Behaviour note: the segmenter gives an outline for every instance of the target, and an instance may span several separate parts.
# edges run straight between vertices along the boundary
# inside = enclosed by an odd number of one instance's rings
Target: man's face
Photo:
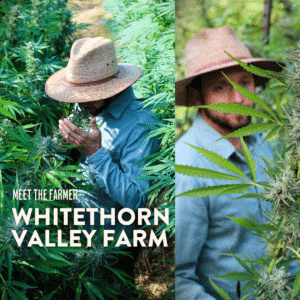
[[[240,66],[235,67],[206,74],[201,77],[201,85],[202,105],[208,105],[220,103],[231,103],[245,105],[250,107],[254,107],[254,105],[251,101],[244,97],[236,90],[233,87],[221,72],[223,71],[229,79],[252,92],[255,90],[255,84],[253,75],[240,67]],[[238,114],[229,114],[208,109],[201,109],[201,113],[203,117],[210,125],[214,125],[224,129],[228,129],[233,131],[248,125],[251,121],[251,117]]]
[[[120,94],[120,93],[109,98],[102,100],[87,102],[82,103],[78,103],[80,108],[83,109],[87,109],[92,117],[94,117],[98,115],[110,105]]]
[[[82,109],[86,109],[88,110],[90,115],[94,117],[98,115],[102,111],[106,108],[108,99],[104,99],[106,100],[101,100],[89,102],[79,103],[79,107]]]

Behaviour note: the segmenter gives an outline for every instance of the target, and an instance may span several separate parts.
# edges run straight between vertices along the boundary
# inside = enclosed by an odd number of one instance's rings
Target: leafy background
[[[247,281],[245,288],[239,294],[239,299],[245,299],[253,295],[257,300],[282,299],[300,299],[300,272],[291,275],[288,269],[290,264],[299,265],[300,251],[299,226],[299,127],[299,69],[300,55],[298,39],[299,35],[299,5],[297,1],[273,1],[271,36],[270,45],[262,45],[261,40],[262,36],[261,25],[263,6],[263,1],[248,1],[244,3],[233,1],[196,1],[196,10],[202,18],[195,19],[190,12],[191,7],[183,5],[193,1],[177,3],[176,18],[176,60],[176,75],[178,79],[185,76],[183,57],[182,51],[186,40],[201,28],[230,25],[250,49],[254,56],[260,56],[286,62],[287,70],[280,76],[240,63],[242,67],[256,75],[272,78],[266,89],[259,94],[252,93],[232,83],[239,92],[256,104],[256,108],[250,111],[245,107],[234,104],[215,104],[209,108],[229,113],[234,112],[252,116],[254,124],[234,132],[229,136],[240,137],[243,150],[252,178],[247,178],[228,161],[209,151],[200,148],[194,147],[199,153],[225,170],[224,174],[217,174],[210,170],[205,170],[187,166],[176,165],[176,172],[191,176],[225,179],[227,175],[240,176],[240,183],[236,186],[229,181],[229,185],[200,188],[185,192],[181,196],[197,197],[208,196],[219,196],[225,194],[240,194],[234,199],[257,198],[271,202],[273,206],[273,212],[267,214],[268,220],[265,224],[259,224],[252,215],[248,219],[240,218],[230,218],[235,222],[251,230],[267,244],[266,256],[256,260],[246,255],[238,255],[232,254],[244,268],[244,273],[234,272],[219,277],[234,281]],[[242,137],[266,130],[267,135],[265,140],[271,141],[274,147],[275,161],[265,160],[267,167],[264,171],[268,174],[271,182],[256,182],[255,163],[248,148]],[[196,111],[182,109],[175,112],[178,118],[177,134],[182,134],[191,124]],[[212,277],[210,282],[222,299],[230,300],[228,293],[216,286]],[[246,193],[250,186],[258,186],[261,190],[261,194]]]
[[[35,207],[43,212],[48,207],[67,207],[72,205],[68,202],[24,201],[12,200],[12,189],[27,189],[84,188],[79,182],[73,182],[73,177],[78,177],[76,161],[70,161],[62,155],[53,137],[57,130],[58,119],[70,115],[71,105],[58,103],[48,98],[44,91],[44,84],[48,77],[56,71],[66,66],[71,46],[75,39],[86,34],[93,36],[101,35],[114,39],[118,45],[118,54],[124,60],[142,67],[144,76],[135,87],[139,97],[148,98],[144,101],[157,115],[157,125],[150,132],[159,139],[161,146],[160,151],[150,158],[154,166],[148,165],[146,176],[153,181],[152,190],[148,206],[161,208],[170,207],[170,226],[155,228],[159,230],[166,229],[170,238],[174,233],[174,184],[174,138],[173,134],[174,114],[174,1],[152,1],[144,2],[139,5],[137,1],[120,1],[105,9],[99,1],[32,0],[20,1],[16,0],[0,2],[1,42],[0,51],[1,55],[0,68],[1,75],[0,88],[0,155],[1,159],[0,190],[0,299],[106,299],[110,297],[114,300],[120,294],[129,299],[134,299],[135,295],[124,290],[124,284],[129,284],[128,276],[114,267],[119,250],[110,247],[104,248],[101,243],[101,231],[95,240],[93,248],[61,248],[17,247],[10,230],[34,232],[38,230],[43,241],[44,230],[55,232],[62,228],[64,241],[68,238],[69,230],[73,228],[72,223],[69,227],[40,224],[37,228],[32,218],[30,226],[23,223],[16,226],[12,214],[12,209]],[[138,262],[137,270],[141,270],[144,279],[153,278],[140,287],[148,292],[139,296],[145,299],[160,299],[169,291],[165,299],[172,298],[173,273],[166,274],[173,269],[172,260],[168,262],[165,258],[173,258],[174,249],[171,238],[168,249],[154,248],[145,250]],[[136,27],[130,27],[134,22],[152,30],[146,36],[143,29],[133,35],[132,30]],[[158,273],[164,274],[160,283]],[[138,7],[140,12],[134,13]]]
[[[271,19],[270,44],[265,46],[262,42],[263,34],[261,29],[264,4],[263,0],[238,1],[236,0],[215,0],[211,1],[203,0],[183,0],[176,2],[176,23],[175,73],[177,80],[186,76],[184,57],[184,48],[188,39],[201,29],[219,27],[229,25],[250,50],[254,57],[262,57],[285,62],[290,70],[295,70],[295,66],[286,60],[286,56],[285,51],[296,49],[296,45],[299,39],[300,27],[300,10],[299,1],[295,0],[274,0],[273,5]],[[176,107],[176,133],[179,137],[191,124],[195,115],[196,110],[192,108],[187,109],[182,107]],[[261,96],[269,104],[275,103],[276,95],[276,91],[270,91]]]

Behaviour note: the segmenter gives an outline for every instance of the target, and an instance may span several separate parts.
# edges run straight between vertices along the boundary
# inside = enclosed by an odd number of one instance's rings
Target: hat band
[[[236,62],[233,59],[229,58],[228,59],[224,59],[220,61],[220,60],[216,62],[212,62],[208,64],[203,67],[200,68],[195,71],[194,70],[191,75],[190,73],[189,76],[198,74],[198,73],[207,70],[205,69],[210,69],[214,67],[221,66],[221,65],[233,62]],[[249,59],[253,57],[237,57],[237,59],[241,60],[245,59]]]
[[[66,80],[70,85],[75,86],[87,86],[96,85],[100,84],[105,83],[117,77],[117,76],[120,71],[118,69],[117,73],[112,76],[99,80],[91,82],[83,83],[74,83]]]

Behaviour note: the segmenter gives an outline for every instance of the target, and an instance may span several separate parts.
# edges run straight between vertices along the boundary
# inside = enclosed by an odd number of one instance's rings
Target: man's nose
[[[251,106],[252,102],[239,93],[238,91],[234,89],[233,96],[233,102],[236,104],[246,105]]]

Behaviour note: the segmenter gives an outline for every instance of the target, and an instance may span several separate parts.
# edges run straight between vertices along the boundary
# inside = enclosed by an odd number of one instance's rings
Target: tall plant
[[[140,1],[130,0],[116,0],[110,1],[106,0],[103,5],[109,10],[115,13],[114,18],[109,21],[108,25],[115,24],[115,26],[110,26],[115,32],[117,36],[116,45],[123,45],[118,50],[118,52],[124,62],[132,63],[140,67],[143,72],[143,77],[134,85],[138,98],[144,98],[145,108],[149,108],[155,113],[156,119],[156,125],[150,128],[151,132],[148,138],[157,138],[160,143],[160,151],[145,159],[149,161],[146,167],[146,172],[143,178],[147,180],[152,180],[153,183],[149,190],[151,193],[149,200],[149,205],[156,205],[159,209],[170,208],[170,225],[161,227],[161,230],[166,229],[173,235],[175,231],[174,225],[175,221],[174,204],[174,159],[175,155],[174,146],[174,117],[175,113],[174,102],[174,61],[175,25],[175,0],[144,0]]]
[[[227,180],[235,180],[234,184],[205,187],[185,192],[177,196],[203,197],[208,196],[218,196],[226,194],[243,194],[233,199],[260,198],[273,204],[273,211],[268,214],[268,222],[262,225],[251,216],[247,219],[243,218],[230,218],[235,222],[255,232],[267,245],[266,257],[257,260],[244,256],[237,256],[232,254],[245,269],[245,273],[235,272],[219,277],[237,281],[248,281],[243,290],[241,299],[245,299],[253,294],[257,300],[282,299],[300,299],[300,270],[297,275],[289,273],[288,268],[290,264],[300,259],[300,233],[299,229],[300,221],[299,213],[300,205],[299,199],[300,193],[299,183],[300,169],[300,147],[299,143],[300,129],[300,101],[299,97],[300,51],[299,49],[288,54],[288,59],[295,64],[295,72],[290,72],[285,76],[280,77],[270,72],[245,64],[231,56],[235,60],[245,69],[253,74],[277,80],[276,110],[274,110],[255,94],[229,80],[234,87],[240,93],[256,104],[256,109],[236,104],[230,104],[220,103],[203,107],[227,113],[236,113],[263,119],[267,121],[255,124],[240,129],[222,138],[233,137],[240,137],[243,150],[252,178],[246,175],[232,163],[212,152],[193,146],[199,153],[227,171],[222,173],[186,166],[176,165],[176,172],[187,175],[205,178],[215,178]],[[279,153],[280,160],[274,161],[265,161],[267,167],[264,171],[268,174],[271,182],[260,182],[256,181],[255,163],[247,146],[243,139],[244,136],[255,134],[263,131],[268,131],[264,141],[281,137],[281,145]],[[212,285],[223,299],[230,300],[229,295],[223,290],[215,285],[211,279]],[[283,105],[282,101],[291,89],[295,96]],[[253,186],[258,187],[262,193],[246,193]],[[285,82],[287,76],[290,81],[287,85]]]
[[[158,228],[158,232],[167,231],[171,237],[175,235],[175,188],[174,184],[175,170],[174,166],[175,150],[174,144],[175,140],[174,132],[175,122],[175,95],[174,91],[175,77],[174,61],[175,57],[174,49],[175,43],[175,0],[105,0],[103,4],[110,11],[115,13],[113,18],[108,22],[109,28],[113,30],[117,37],[116,44],[120,46],[118,53],[124,62],[132,63],[140,67],[143,72],[143,76],[135,85],[135,90],[138,98],[142,98],[146,108],[151,109],[155,115],[156,125],[151,127],[151,132],[147,138],[157,138],[160,144],[159,151],[146,158],[147,162],[143,178],[152,182],[149,191],[148,203],[149,207],[156,207],[161,210],[169,209],[170,219],[169,225],[163,224]],[[168,300],[174,296],[174,289],[163,298]]]
[[[37,232],[44,245],[47,238],[47,231],[51,232],[49,243],[57,242],[60,229],[62,242],[67,244],[71,229],[78,229],[72,223],[72,212],[69,216],[69,225],[64,225],[60,215],[58,225],[45,223],[35,224],[35,214],[30,219],[29,225],[22,221],[16,224],[13,214],[13,208],[18,212],[22,209],[27,212],[31,208],[38,208],[41,214],[45,214],[46,209],[67,208],[72,206],[72,201],[49,201],[42,199],[36,201],[32,195],[25,201],[14,199],[13,189],[49,190],[62,189],[89,188],[81,186],[79,181],[74,182],[73,178],[81,178],[76,165],[69,165],[68,160],[61,155],[61,149],[57,142],[53,141],[53,134],[56,130],[58,121],[63,115],[69,115],[70,106],[60,104],[47,97],[44,90],[45,81],[51,74],[65,65],[64,59],[68,57],[76,26],[71,21],[71,11],[65,8],[67,0],[32,0],[22,1],[15,0],[0,2],[1,41],[0,52],[1,59],[0,64],[1,79],[0,84],[0,222],[0,295],[3,300],[50,299],[115,299],[121,294],[131,298],[124,289],[124,284],[131,285],[126,274],[114,268],[117,255],[123,252],[113,247],[113,243],[108,247],[102,246],[102,232],[94,239],[91,247],[82,239],[82,247],[27,246],[33,232]],[[18,246],[12,230],[19,236],[27,230],[22,245]]]

